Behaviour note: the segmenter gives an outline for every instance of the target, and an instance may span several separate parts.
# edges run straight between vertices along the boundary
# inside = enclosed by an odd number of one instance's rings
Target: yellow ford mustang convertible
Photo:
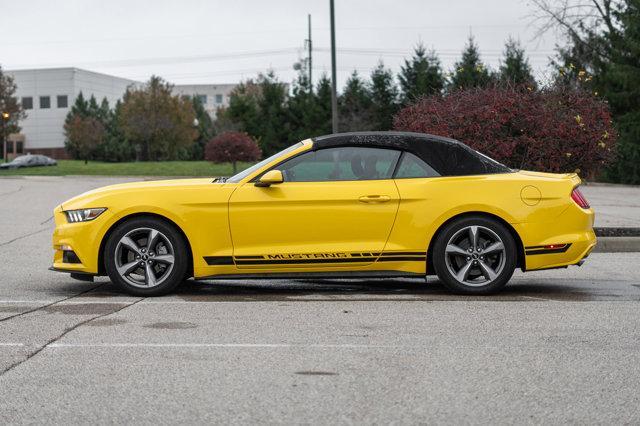
[[[435,273],[451,291],[477,294],[497,291],[509,281],[516,266],[525,271],[580,265],[597,243],[592,228],[595,214],[577,188],[581,180],[574,174],[552,174],[512,170],[455,140],[423,134],[392,132],[368,132],[330,135],[302,141],[228,179],[191,179],[119,184],[90,191],[63,203],[54,210],[56,228],[53,235],[54,258],[52,270],[69,272],[73,278],[92,280],[94,275],[108,275],[114,284],[135,295],[158,295],[168,293],[189,276],[202,279],[274,277],[419,277]]]

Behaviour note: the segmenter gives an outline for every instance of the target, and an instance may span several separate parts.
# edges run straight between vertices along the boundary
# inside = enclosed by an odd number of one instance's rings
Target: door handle
[[[373,204],[374,203],[382,203],[390,201],[390,197],[385,195],[366,195],[368,196],[363,196],[359,198],[360,202]]]

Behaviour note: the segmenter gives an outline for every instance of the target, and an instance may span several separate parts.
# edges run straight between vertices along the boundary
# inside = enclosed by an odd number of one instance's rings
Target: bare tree
[[[537,35],[541,35],[550,30],[558,29],[565,34],[583,40],[584,31],[599,31],[605,29],[611,32],[617,31],[616,21],[613,13],[623,5],[623,0],[529,0],[534,8],[533,21],[538,27]]]
[[[594,40],[602,40],[601,35],[607,33],[611,35],[618,33],[620,27],[615,15],[624,5],[624,0],[529,0],[534,9],[531,17],[532,23],[538,28],[536,36],[540,36],[549,31],[555,31],[567,37],[574,46],[583,51],[589,51],[605,59],[609,55],[608,50],[603,44]]]

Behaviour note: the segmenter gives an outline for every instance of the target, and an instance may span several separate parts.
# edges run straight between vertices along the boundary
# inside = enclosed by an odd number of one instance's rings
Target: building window
[[[196,96],[198,100],[202,105],[206,105],[207,101],[207,95],[196,95]]]
[[[21,104],[23,108],[23,109],[28,110],[33,109],[33,98],[31,97],[22,97]]]
[[[21,141],[17,141],[16,144],[16,154],[23,154],[23,142]]]
[[[57,98],[57,107],[60,108],[67,108],[68,106],[68,99],[67,95],[58,95]]]
[[[40,96],[39,101],[40,99],[40,109],[49,109],[50,107],[50,96]]]
[[[215,100],[216,104],[222,104],[223,100],[223,95],[221,94],[216,94],[215,96]]]

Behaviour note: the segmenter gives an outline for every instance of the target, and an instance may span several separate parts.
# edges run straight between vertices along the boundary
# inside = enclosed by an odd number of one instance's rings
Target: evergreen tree
[[[619,132],[617,162],[609,171],[609,177],[619,182],[633,184],[640,184],[640,60],[640,0],[628,0],[625,7],[618,11],[614,15],[620,26],[618,31],[606,33],[611,47],[610,60],[600,80],[602,89],[612,109]]]
[[[481,60],[479,50],[472,35],[470,36],[464,50],[460,61],[455,64],[455,69],[451,78],[450,88],[454,90],[459,89],[478,87],[486,87],[492,84],[494,80],[493,76]]]
[[[104,142],[98,146],[93,157],[97,160],[112,162],[134,161],[135,157],[135,151],[133,146],[126,138],[119,124],[121,120],[122,110],[122,102],[118,100],[113,109],[108,111],[106,123],[106,136]],[[104,110],[105,102],[103,99],[102,108]],[[108,103],[106,105],[108,108]]]
[[[537,86],[534,78],[532,74],[532,70],[524,50],[519,42],[510,37],[505,44],[504,57],[504,61],[500,64],[499,75],[500,81],[504,84],[521,85],[525,85],[530,88],[535,89]]]
[[[199,97],[195,96],[191,98],[191,100],[197,122],[197,126],[198,135],[193,145],[186,150],[185,157],[190,160],[204,160],[204,152],[206,144],[212,139],[215,133],[214,130],[214,126],[212,118],[206,110]]]
[[[332,131],[332,119],[331,102],[332,86],[331,81],[326,74],[323,74],[316,84],[316,90],[315,94],[316,98],[316,102],[318,109],[318,116],[313,134],[320,135],[330,134]]]
[[[294,143],[307,138],[331,133],[331,82],[324,73],[316,85],[316,90],[312,91],[308,81],[308,76],[305,70],[301,71],[293,85],[292,93],[287,102],[289,133],[289,143]]]
[[[289,141],[288,135],[289,129],[287,122],[288,114],[286,102],[287,100],[286,85],[278,81],[274,73],[270,71],[266,74],[261,74],[256,81],[249,80],[239,85],[231,94],[229,107],[219,112],[218,131],[244,131],[257,140],[264,156],[269,156],[286,147]]]
[[[372,103],[371,110],[373,125],[370,130],[391,130],[393,123],[393,117],[398,108],[398,90],[391,70],[385,68],[381,61],[371,74],[371,81],[369,89]]]
[[[100,106],[97,101],[94,95],[92,94],[88,102],[88,114],[90,117],[99,118],[102,114],[102,112]]]
[[[105,159],[105,151],[108,147],[103,146],[107,140],[108,129],[112,124],[112,112],[106,98],[105,97],[99,105],[93,94],[88,101],[80,91],[65,119],[64,129],[66,137],[65,140],[65,148],[68,153],[75,158],[82,159],[86,162],[90,159]]]
[[[261,137],[259,140],[259,145],[264,156],[269,156],[287,147],[288,145],[288,133],[286,103],[287,98],[286,85],[278,80],[273,71],[269,71],[266,75],[259,76],[258,81],[261,95],[258,104],[258,108],[260,112],[259,133]]]
[[[338,100],[339,114],[339,130],[345,132],[370,130],[373,124],[371,92],[370,93],[366,83],[362,80],[355,70],[348,79],[344,90]]]
[[[85,118],[89,116],[89,104],[81,91],[76,98],[66,118],[66,122],[70,121],[73,116],[79,116]]]
[[[217,134],[227,131],[244,131],[257,138],[259,135],[259,114],[258,99],[260,95],[260,88],[255,81],[250,79],[237,85],[230,94],[228,107],[218,110],[217,119],[215,125]]]
[[[402,91],[402,104],[406,105],[413,102],[422,96],[442,93],[446,81],[441,66],[439,58],[434,51],[427,52],[423,44],[419,44],[414,50],[414,54],[411,60],[405,60],[404,66],[401,67],[401,71],[398,77]]]
[[[304,69],[299,72],[297,79],[293,83],[291,95],[288,100],[287,104],[289,132],[289,142],[299,141],[311,136],[317,136],[316,131],[318,116],[320,111],[317,99],[310,85],[307,72]]]

